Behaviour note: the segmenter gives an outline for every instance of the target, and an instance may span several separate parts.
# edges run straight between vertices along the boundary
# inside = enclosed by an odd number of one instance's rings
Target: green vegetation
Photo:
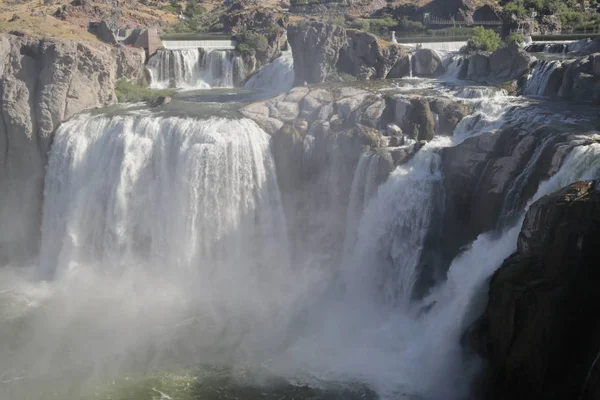
[[[237,41],[236,50],[244,54],[248,54],[253,55],[259,52],[264,52],[268,50],[269,45],[267,37],[263,34],[248,30],[244,30],[239,33],[237,37]]]
[[[492,52],[498,49],[500,45],[501,40],[499,35],[495,31],[486,29],[482,27],[476,27],[473,31],[473,36],[469,40],[465,49],[470,52],[475,51]]]
[[[146,101],[152,101],[164,96],[171,96],[175,91],[170,89],[160,90],[156,90],[136,85],[124,79],[120,79],[117,83],[115,90],[118,100],[121,103],[141,102]]]
[[[505,12],[511,13],[520,17],[531,16],[534,12],[540,15],[556,15],[560,18],[564,30],[573,32],[576,31],[596,31],[600,30],[600,15],[594,9],[584,10],[582,2],[578,0],[512,0],[503,2],[503,8]],[[596,5],[599,0],[590,0],[590,7]]]
[[[350,27],[354,29],[358,29],[364,31],[369,31],[370,29],[370,25],[369,21],[362,19],[358,19],[350,23]]]
[[[511,33],[506,39],[506,45],[509,45],[514,43],[518,45],[521,45],[524,41],[523,35],[516,33]]]

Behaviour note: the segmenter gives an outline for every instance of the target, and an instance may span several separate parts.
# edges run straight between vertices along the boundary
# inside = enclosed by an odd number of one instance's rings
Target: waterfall
[[[538,61],[531,74],[528,78],[524,88],[524,95],[535,96],[544,96],[550,79],[554,71],[563,65],[560,61],[545,61]]]
[[[465,63],[465,58],[462,56],[455,56],[450,57],[447,63],[446,68],[446,76],[450,78],[459,79],[463,71]]]
[[[355,245],[358,226],[368,202],[377,190],[378,184],[379,163],[381,158],[380,154],[363,154],[360,159],[353,178],[346,221],[346,231],[343,254],[347,256],[351,254],[351,250]]]
[[[232,50],[212,49],[179,49],[175,50],[160,50],[148,61],[148,68],[151,78],[151,88],[160,88],[204,89],[214,87],[233,87],[242,83],[245,79],[247,74],[242,57]]]
[[[175,118],[82,116],[66,123],[57,132],[50,157],[46,182],[41,258],[44,262],[42,274],[48,276],[65,274],[74,265],[119,269],[141,264],[161,265],[165,273],[191,271],[195,274],[230,277],[232,267],[239,264],[235,272],[240,277],[251,273],[250,264],[257,268],[265,262],[264,257],[280,260],[283,268],[286,255],[285,228],[273,164],[269,149],[269,137],[251,121],[197,120]],[[259,269],[252,271],[256,276],[244,276],[247,285],[261,285]],[[264,254],[258,254],[254,246],[263,246]],[[279,243],[272,247],[275,236]]]
[[[521,197],[531,177],[534,172],[538,162],[545,150],[552,144],[554,139],[553,135],[549,135],[542,140],[537,146],[533,154],[522,171],[513,181],[508,189],[504,200],[504,204],[498,224],[499,228],[507,226],[512,220],[520,214],[523,199]]]
[[[413,55],[411,54],[408,55],[409,69],[409,77],[412,78],[413,76]]]
[[[293,61],[293,56],[291,51],[286,51],[278,58],[263,67],[248,79],[244,87],[248,89],[265,91],[269,93],[277,94],[285,92],[291,89],[294,83],[295,77]]]

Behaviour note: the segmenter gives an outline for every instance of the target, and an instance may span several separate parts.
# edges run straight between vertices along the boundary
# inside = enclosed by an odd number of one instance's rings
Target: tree
[[[500,45],[501,40],[499,35],[495,31],[486,29],[480,26],[474,28],[473,35],[469,40],[467,44],[467,49],[470,51],[477,51],[492,52],[498,49]]]

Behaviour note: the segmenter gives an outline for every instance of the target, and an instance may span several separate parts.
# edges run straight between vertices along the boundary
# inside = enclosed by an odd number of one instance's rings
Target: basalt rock
[[[410,51],[408,47],[384,41],[369,33],[356,30],[347,30],[341,27],[318,22],[309,24],[293,26],[288,29],[288,35],[292,49],[297,84],[310,83],[318,83],[335,80],[339,80],[340,74],[346,74],[361,80],[392,78],[397,78],[408,75],[410,68],[408,61]],[[432,68],[429,62],[424,68]],[[437,70],[437,63],[433,68]]]
[[[549,126],[542,126],[535,130],[525,124],[516,124],[487,134],[467,139],[457,146],[444,149],[442,156],[444,179],[446,190],[446,206],[443,250],[445,262],[450,262],[458,253],[461,248],[469,244],[482,232],[487,232],[513,222],[512,218],[525,208],[527,200],[534,195],[540,182],[550,177],[574,147],[583,143],[589,144],[598,141],[598,135],[584,135],[577,137],[569,132],[560,132]],[[533,158],[535,151],[540,152]]]
[[[600,181],[581,181],[543,198],[532,205],[527,214],[519,237],[517,252],[507,259],[491,280],[488,305],[483,316],[476,325],[472,336],[475,346],[488,361],[492,369],[494,398],[529,399],[596,399],[600,391],[600,367],[594,364],[600,348],[600,293],[598,289],[600,274]]]
[[[305,26],[293,26],[288,29],[288,36],[292,49],[294,61],[294,67],[296,78],[296,83],[301,84],[305,82],[312,83],[320,83],[326,81],[329,76],[334,73],[339,57],[339,53],[341,49],[346,43],[347,39],[345,29],[337,26],[320,23],[315,23]]]
[[[508,81],[518,80],[526,74],[530,69],[530,67],[534,60],[527,52],[516,45],[512,44],[505,48],[499,49],[489,55],[483,54],[475,54],[469,57],[467,76],[468,80],[484,83],[499,84]]]
[[[0,224],[12,228],[4,231],[0,239],[0,264],[7,261],[26,258],[35,252],[37,248],[46,157],[54,132],[60,123],[85,109],[103,106],[116,102],[114,87],[118,78],[137,80],[143,75],[143,59],[140,55],[120,47],[96,46],[70,41],[40,39],[26,36],[20,37],[10,35],[0,37],[0,193]]]

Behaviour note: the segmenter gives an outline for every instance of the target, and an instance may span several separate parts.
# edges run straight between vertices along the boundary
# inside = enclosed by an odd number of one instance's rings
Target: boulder
[[[489,57],[483,54],[473,54],[469,59],[467,72],[466,79],[474,81],[486,81],[490,73],[490,62]]]
[[[337,65],[337,70],[354,76],[361,80],[376,79],[382,79],[387,77],[392,70],[401,59],[406,58],[409,50],[406,46],[403,46],[384,41],[372,34],[357,30],[347,30],[348,39],[345,46],[340,50],[340,56]]]
[[[444,72],[444,68],[440,56],[434,50],[428,49],[421,49],[417,50],[412,59],[413,65],[413,71],[414,75],[424,77],[432,77],[440,75]]]
[[[473,329],[472,337],[475,348],[489,361],[494,385],[491,390],[499,398],[530,399],[595,399],[600,392],[600,369],[595,363],[600,346],[600,292],[597,287],[600,280],[600,187],[600,181],[582,181],[536,201],[528,211],[519,236],[517,251],[503,263],[490,282],[489,299],[484,314]]]
[[[527,54],[527,52],[514,43],[513,43],[507,47],[499,49],[492,53],[489,57],[490,79],[497,82],[501,82],[518,79],[528,72],[530,65],[533,61],[532,57]]]

